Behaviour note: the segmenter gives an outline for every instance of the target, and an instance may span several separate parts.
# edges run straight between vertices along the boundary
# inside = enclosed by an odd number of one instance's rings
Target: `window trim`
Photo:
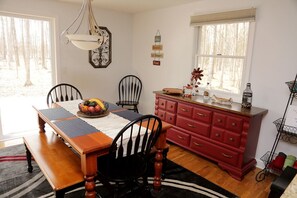
[[[228,98],[232,98],[234,102],[241,102],[242,95],[244,88],[245,90],[246,83],[250,82],[250,77],[252,60],[253,50],[254,39],[255,29],[255,21],[246,21],[250,23],[249,24],[248,38],[247,45],[246,54],[243,67],[243,71],[240,90],[238,94],[233,93],[229,93],[218,90],[211,90],[211,95],[216,95],[222,97]],[[194,64],[194,68],[197,68],[198,62],[199,46],[200,41],[201,43],[201,37],[199,34],[199,28],[201,28],[201,25],[197,26],[196,25],[194,29],[195,35],[194,41],[196,44],[195,43]],[[203,91],[204,91],[206,87],[204,86],[200,86],[199,89]],[[234,21],[235,23],[240,21]],[[223,21],[222,24],[226,24]],[[215,56],[210,56],[213,57]],[[232,58],[234,57],[233,55]]]

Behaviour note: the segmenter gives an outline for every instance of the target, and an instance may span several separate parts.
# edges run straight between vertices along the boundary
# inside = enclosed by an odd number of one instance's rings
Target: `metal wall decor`
[[[112,61],[112,35],[110,31],[109,31],[107,27],[103,27],[101,26],[99,27],[104,37],[104,43],[98,48],[93,50],[89,50],[89,63],[95,68],[106,68]]]

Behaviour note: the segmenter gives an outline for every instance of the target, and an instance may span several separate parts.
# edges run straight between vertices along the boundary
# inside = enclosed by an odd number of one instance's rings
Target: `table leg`
[[[38,132],[42,133],[43,132],[44,134],[45,130],[45,122],[38,114],[38,122],[40,131]]]
[[[162,169],[163,163],[162,165],[163,157],[163,153],[162,149],[157,149],[156,155],[155,157],[155,161],[154,165],[155,173],[153,185],[155,191],[159,191],[161,188],[161,181]]]
[[[95,176],[85,176],[85,190],[86,188],[85,197],[88,198],[94,198],[96,197],[95,184]]]
[[[82,170],[85,176],[85,191],[86,189],[85,196],[87,198],[94,198],[96,197],[95,184],[95,178],[97,171],[97,155],[95,154],[87,154],[89,155],[85,155],[81,156],[81,162]]]

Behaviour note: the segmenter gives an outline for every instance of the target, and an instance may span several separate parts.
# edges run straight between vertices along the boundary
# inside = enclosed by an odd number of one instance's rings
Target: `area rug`
[[[44,198],[55,197],[51,187],[35,162],[32,160],[33,169],[33,173],[27,173],[27,164],[25,154],[25,149],[23,145],[18,145],[0,149],[0,197],[18,198],[21,197],[28,198],[39,197]],[[169,160],[168,161],[165,174],[165,178],[162,182],[162,190],[153,196],[160,198],[178,198],[182,197],[189,198],[232,198],[239,197],[214,184],[200,176],[180,166]],[[69,192],[65,194],[65,198],[84,197],[84,188],[82,187]],[[99,192],[101,197],[110,197],[107,190],[98,182],[96,185],[96,191]],[[152,185],[153,179],[151,176],[149,180],[150,185]],[[63,167],[61,167],[61,171],[63,171]]]

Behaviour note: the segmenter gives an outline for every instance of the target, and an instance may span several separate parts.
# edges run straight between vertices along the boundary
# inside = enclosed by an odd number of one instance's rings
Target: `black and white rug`
[[[21,197],[28,198],[39,197],[44,198],[55,197],[51,187],[35,162],[33,160],[33,173],[27,173],[27,164],[25,154],[25,149],[23,145],[14,146],[0,149],[0,198],[4,197],[17,198]],[[178,198],[182,197],[191,198],[205,198],[209,197],[214,198],[219,198],[223,197],[228,198],[235,198],[237,196],[218,186],[205,179],[202,177],[191,172],[169,160],[168,161],[166,172],[166,178],[162,182],[162,190],[157,195],[157,197],[172,198]],[[84,187],[81,187],[65,194],[65,198],[80,197],[84,197]],[[96,191],[100,192],[101,198],[109,197],[107,190],[99,183],[96,183]],[[153,180],[153,179],[152,177],[148,179],[151,185]],[[62,166],[60,171],[63,171]]]

